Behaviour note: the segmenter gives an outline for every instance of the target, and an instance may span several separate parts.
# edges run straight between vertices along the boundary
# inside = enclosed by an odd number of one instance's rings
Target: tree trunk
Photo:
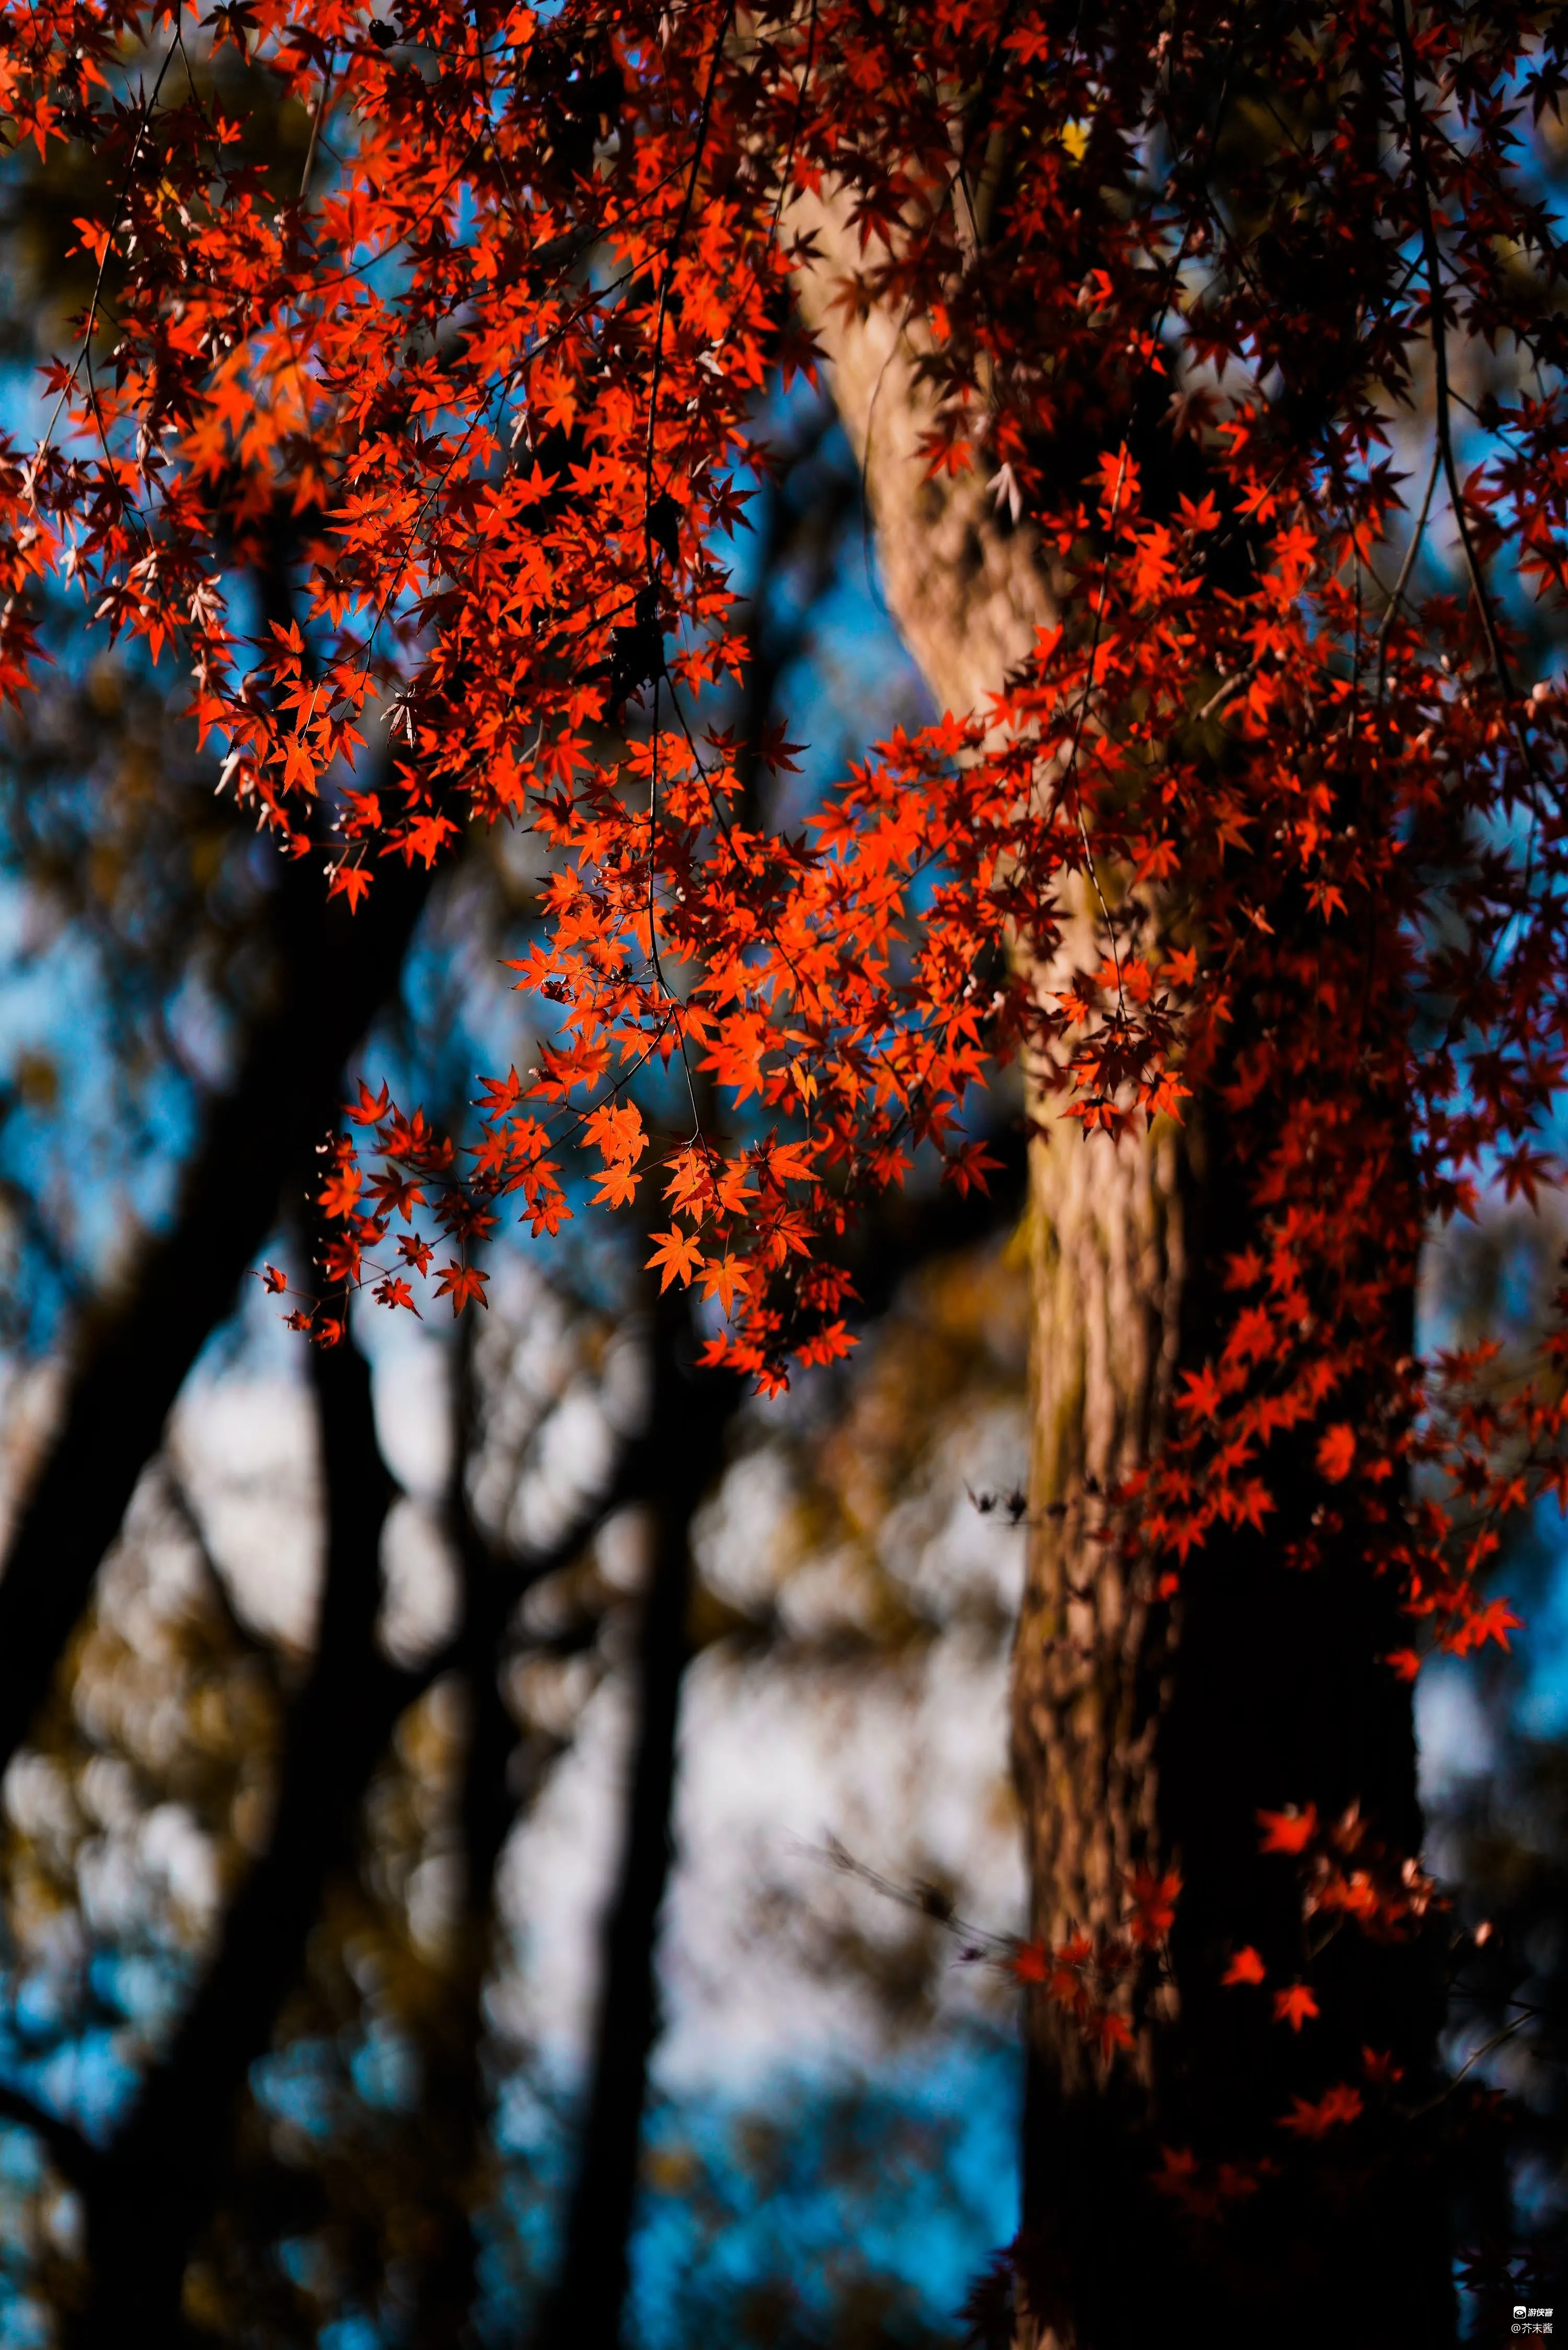
[[[421,2129],[432,2182],[421,2210],[421,2245],[408,2335],[410,2350],[451,2350],[469,2337],[480,2288],[481,2219],[493,2199],[498,2162],[493,2139],[493,2102],[485,2058],[485,1992],[496,1954],[496,1875],[523,1798],[515,1771],[516,1729],[501,1684],[507,1630],[524,1578],[518,1563],[493,1544],[471,1507],[467,1476],[476,1448],[479,1412],[474,1365],[477,1317],[469,1315],[455,1339],[452,1472],[445,1515],[461,1576],[462,1615],[451,1662],[458,1669],[465,1718],[462,1768],[457,1804],[462,1889],[450,1936],[441,1991],[422,2035]]]
[[[1175,1605],[1158,1602],[1127,1566],[1111,1492],[1150,1461],[1160,1442],[1179,1367],[1203,1360],[1221,1322],[1220,1267],[1245,1241],[1249,1205],[1211,1097],[1135,1141],[1085,1137],[1037,1084],[1031,1088],[1030,1260],[1033,1298],[1031,1548],[1014,1655],[1013,1739],[1036,1934],[1050,1942],[1122,1923],[1126,1877],[1140,1864],[1183,1877],[1167,1977],[1144,1981],[1130,2002],[1134,2052],[1105,2066],[1062,2008],[1032,1993],[1021,2233],[1012,2321],[1021,2350],[1143,2350],[1153,2341],[1441,2345],[1454,2331],[1441,2188],[1417,2126],[1376,2145],[1369,2122],[1351,2167],[1299,2148],[1278,2127],[1299,2043],[1274,2021],[1268,1993],[1220,1988],[1227,1960],[1244,1943],[1287,1950],[1302,1941],[1301,1889],[1290,1864],[1259,1855],[1258,1808],[1315,1802],[1325,1819],[1356,1801],[1392,1847],[1419,1850],[1409,1692],[1378,1659],[1401,1642],[1395,1595],[1363,1568],[1353,1526],[1322,1567],[1305,1575],[1281,1563],[1308,1467],[1276,1443],[1268,1465],[1278,1509],[1268,1535],[1225,1534],[1192,1561]],[[919,372],[919,330],[879,309],[860,319],[834,306],[835,286],[859,266],[858,241],[841,202],[800,198],[788,215],[821,255],[794,279],[801,313],[828,356],[832,388],[864,477],[889,610],[940,705],[967,715],[1027,660],[1054,608],[1047,567],[1027,529],[1010,529],[979,474],[926,480],[918,443],[935,418]],[[1324,2081],[1362,2079],[1362,2045],[1391,2051],[1419,2094],[1430,2081],[1443,1992],[1429,1943],[1378,1946],[1345,1929],[1319,1971]],[[1197,2223],[1151,2184],[1166,2147],[1278,2164],[1282,2177]]]
[[[308,1678],[286,1724],[276,1802],[267,1848],[244,1880],[226,1916],[216,1952],[165,2054],[148,2074],[132,2111],[106,2154],[88,2202],[88,2294],[68,2336],[82,2350],[143,2345],[163,2350],[185,2338],[182,2284],[190,2252],[223,2183],[233,2108],[254,2062],[266,2051],[330,1874],[352,1855],[364,1794],[411,1688],[379,1657],[373,1635],[380,1600],[379,1539],[393,1489],[379,1451],[367,1362],[348,1341],[313,1360],[318,1404],[326,1515],[323,1584],[316,1647]]]
[[[540,2327],[545,2350],[618,2350],[627,2291],[649,2062],[659,2027],[657,1939],[670,1866],[681,1680],[689,1655],[691,1520],[722,1461],[724,1435],[741,1392],[733,1374],[695,1368],[691,1315],[685,1294],[674,1289],[655,1300],[651,1319],[651,1403],[644,1493],[651,1520],[651,1557],[639,1641],[637,1720],[618,1881],[606,1919],[590,2085],[578,2162],[567,2210],[561,2269]]]
[[[1198,1102],[1184,1133],[1158,1128],[1147,1147],[1116,1147],[1056,1126],[1032,1145],[1032,1260],[1034,1288],[1033,1536],[1014,1659],[1014,1753],[1026,1825],[1034,1931],[1047,1940],[1117,1927],[1127,1877],[1140,1864],[1182,1877],[1167,1980],[1146,1983],[1132,2003],[1136,2051],[1108,2069],[1089,2054],[1072,2018],[1040,1996],[1031,2018],[1020,2282],[1023,2344],[1118,2350],[1171,2330],[1218,2343],[1438,2345],[1453,2336],[1443,2182],[1436,2149],[1416,2118],[1364,2127],[1360,2142],[1305,2153],[1279,2130],[1309,2067],[1311,2090],[1365,2082],[1365,2050],[1388,2052],[1420,2103],[1430,2094],[1443,1983],[1433,1942],[1376,1942],[1349,1926],[1315,1959],[1311,1980],[1322,2011],[1306,2048],[1274,2018],[1272,1991],[1223,1986],[1228,1961],[1249,1944],[1269,1954],[1272,1985],[1305,1972],[1302,1887],[1293,1865],[1260,1850],[1259,1811],[1310,1803],[1329,1821],[1355,1804],[1396,1851],[1420,1849],[1409,1692],[1382,1660],[1402,1639],[1397,1591],[1367,1572],[1354,1524],[1310,1573],[1282,1555],[1309,1512],[1310,1447],[1275,1444],[1267,1465],[1277,1508],[1266,1532],[1219,1530],[1184,1568],[1179,1599],[1164,1606],[1128,1576],[1106,1492],[1149,1459],[1160,1438],[1176,1368],[1211,1353],[1220,1317],[1219,1264],[1244,1239],[1249,1208],[1215,1132],[1212,1103]],[[1282,2172],[1199,2227],[1153,2188],[1168,2147]]]

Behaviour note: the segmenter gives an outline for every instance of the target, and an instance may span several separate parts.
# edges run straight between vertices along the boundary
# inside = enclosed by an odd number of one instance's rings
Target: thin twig
[[[1386,666],[1386,639],[1399,606],[1402,602],[1422,544],[1441,466],[1441,448],[1435,448],[1425,493],[1415,527],[1397,577],[1388,597],[1388,601],[1377,635],[1378,662],[1378,697],[1382,696]]]
[[[1250,683],[1259,671],[1262,656],[1259,656],[1234,673],[1223,680],[1216,691],[1194,715],[1190,723],[1200,724],[1218,713],[1238,691]]]
[[[836,1836],[829,1835],[823,1846],[802,1847],[815,1859],[863,1884],[899,1906],[919,1915],[964,1943],[963,1957],[1003,1960],[1018,1948],[1018,1937],[978,1925],[962,1918],[940,1888],[925,1881],[904,1885],[884,1876],[856,1857]]]
[[[1422,2118],[1443,2104],[1454,2092],[1472,2069],[1488,2056],[1518,2034],[1539,2012],[1532,2008],[1525,2008],[1523,2012],[1475,2050],[1453,2075],[1445,2087],[1425,2104],[1417,2107],[1401,2109],[1402,2119],[1413,2120]]]
[[[322,124],[329,105],[335,66],[330,56],[312,119],[308,143],[302,171],[297,200],[302,205],[306,200],[314,166]]]
[[[180,43],[177,32],[161,65],[150,99],[146,99],[99,266],[77,358],[60,390],[39,446],[42,450],[52,440],[55,425],[77,376],[89,352],[91,336],[95,330],[108,263],[140,159],[143,141],[167,72]]]
[[[1430,323],[1429,337],[1435,372],[1435,426],[1438,455],[1449,490],[1455,522],[1495,673],[1506,699],[1511,703],[1513,688],[1480,562],[1474,546],[1453,451],[1442,273],[1422,130],[1423,119],[1417,94],[1417,69],[1403,0],[1392,0],[1392,14],[1400,61],[1401,90],[1413,186],[1416,194],[1428,281]]]

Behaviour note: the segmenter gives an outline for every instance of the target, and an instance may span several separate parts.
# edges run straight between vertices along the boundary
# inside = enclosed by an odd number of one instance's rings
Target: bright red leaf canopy
[[[101,628],[178,650],[229,789],[356,904],[387,856],[432,860],[475,818],[534,827],[549,851],[546,921],[519,979],[555,1022],[537,1070],[491,1084],[472,1158],[384,1098],[367,1099],[328,1180],[327,1336],[358,1279],[398,1304],[429,1271],[458,1308],[483,1288],[467,1250],[512,1192],[537,1232],[565,1217],[567,1154],[585,1149],[610,1204],[653,1187],[661,1277],[699,1284],[727,1317],[711,1350],[768,1381],[846,1345],[832,1246],[847,1210],[929,1146],[966,1182],[981,1169],[960,1106],[993,1061],[1021,1052],[1085,1123],[1120,1131],[1208,1092],[1251,1187],[1252,1234],[1224,1268],[1235,1310],[1215,1358],[1190,1370],[1151,1522],[1176,1558],[1219,1520],[1265,1517],[1270,1441],[1293,1428],[1314,1441],[1328,1523],[1353,1503],[1417,1617],[1458,1648],[1509,1628],[1475,1594],[1499,1516],[1555,1474],[1556,1364],[1500,1415],[1463,1362],[1422,1370],[1409,1359],[1408,1302],[1422,1231],[1493,1181],[1531,1191],[1563,1072],[1563,701],[1535,672],[1564,588],[1563,262],[1546,190],[1568,33],[1562,16],[1501,5],[1188,5],[1156,39],[1148,8],[1033,0],[558,7],[234,0],[206,14],[91,0],[9,0],[0,82],[6,139],[94,150],[105,193],[78,233],[99,269],[91,312],[49,373],[47,431],[0,466],[0,685],[29,691],[40,590],[67,588]],[[859,228],[842,301],[920,321],[932,473],[978,467],[1050,567],[1061,619],[992,704],[877,747],[798,834],[772,828],[697,705],[742,656],[722,542],[762,471],[758,391],[812,354],[790,308],[802,190],[833,198]],[[296,518],[304,582],[299,619],[247,640],[230,594],[281,513]],[[650,1138],[628,1087],[651,1057],[690,1075],[691,1131]],[[310,131],[296,185],[252,135],[286,99]],[[1407,1504],[1400,1461],[1426,1451],[1449,1462],[1453,1504]],[[1088,904],[1098,937],[1085,969],[1063,960],[1065,910]],[[422,1201],[455,1242],[442,1264],[407,1221]]]

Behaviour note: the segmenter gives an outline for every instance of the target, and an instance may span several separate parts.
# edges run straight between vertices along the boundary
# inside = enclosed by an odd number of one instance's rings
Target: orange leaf
[[[324,1181],[319,1197],[321,1211],[327,1218],[346,1218],[351,1214],[362,1186],[362,1178],[358,1169],[351,1164],[341,1165]]]
[[[478,1268],[462,1264],[455,1260],[438,1269],[436,1296],[451,1295],[454,1317],[462,1313],[469,1303],[483,1305],[486,1302],[483,1294],[488,1276]]]
[[[701,1260],[701,1245],[698,1240],[673,1228],[664,1232],[654,1232],[649,1235],[658,1244],[647,1263],[647,1269],[661,1269],[660,1293],[665,1292],[678,1279],[683,1286],[689,1284]]]
[[[705,1298],[718,1295],[722,1311],[727,1315],[732,1313],[735,1291],[742,1286],[743,1268],[740,1261],[730,1253],[722,1257],[706,1259],[703,1269],[702,1294]]]
[[[596,1204],[618,1207],[630,1203],[638,1190],[641,1179],[634,1169],[623,1162],[611,1165],[597,1177],[593,1198]]]
[[[391,1106],[387,1086],[384,1081],[378,1096],[371,1096],[362,1078],[359,1082],[358,1103],[346,1107],[346,1115],[354,1122],[360,1125],[374,1125],[387,1116]]]

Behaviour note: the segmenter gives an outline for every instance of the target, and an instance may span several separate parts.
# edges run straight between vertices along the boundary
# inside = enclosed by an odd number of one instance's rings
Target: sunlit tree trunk
[[[1211,1097],[1134,1140],[1087,1139],[1047,1090],[1031,1083],[1029,1238],[1033,1292],[1031,1538],[1013,1665],[1013,1753],[1030,1874],[1033,1930],[1047,1941],[1121,1923],[1127,1876],[1140,1864],[1183,1877],[1168,1980],[1147,1981],[1134,1999],[1135,2052],[1106,2068],[1060,2008],[1032,1998],[1021,2234],[1010,2328],[1021,2350],[1118,2350],[1159,2340],[1439,2345],[1453,2332],[1442,2188],[1414,2122],[1407,2145],[1382,2147],[1360,2186],[1240,2199],[1214,2225],[1192,2227],[1151,2182],[1167,2146],[1289,2152],[1278,2127],[1292,2035],[1274,2025],[1268,1996],[1220,1988],[1237,1946],[1298,1925],[1301,1892],[1290,1867],[1259,1855],[1258,1808],[1314,1800],[1326,1818],[1355,1801],[1400,1850],[1419,1849],[1409,1695],[1379,1659],[1401,1641],[1392,1593],[1360,1571],[1355,1531],[1315,1575],[1287,1569],[1280,1555],[1303,1462],[1270,1456],[1278,1509],[1270,1532],[1212,1542],[1166,1604],[1128,1565],[1112,1493],[1152,1459],[1167,1425],[1179,1369],[1208,1354],[1220,1316],[1222,1257],[1244,1243],[1247,1203]],[[828,356],[833,393],[862,470],[887,605],[940,707],[971,712],[1027,660],[1054,613],[1049,566],[978,473],[927,480],[919,441],[933,421],[916,327],[875,306],[857,318],[834,297],[862,260],[842,204],[803,198],[790,214],[821,258],[794,280],[802,313]],[[1352,1932],[1331,1953],[1336,2054],[1358,2078],[1362,2043],[1394,2051],[1427,2096],[1442,1991],[1428,1949],[1374,1947]],[[1062,961],[1089,964],[1086,906],[1069,905]]]

